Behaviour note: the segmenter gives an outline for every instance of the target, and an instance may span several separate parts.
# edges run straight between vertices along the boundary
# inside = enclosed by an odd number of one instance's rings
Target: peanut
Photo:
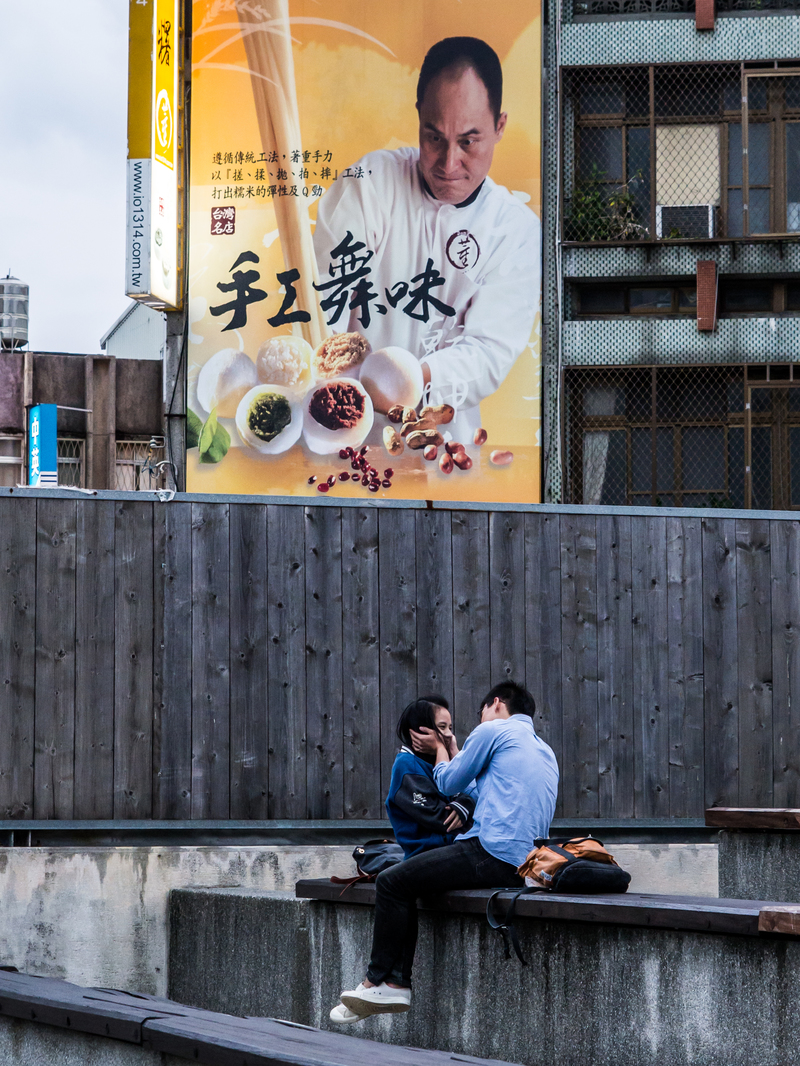
[[[452,457],[455,464],[457,466],[462,470],[467,470],[471,468],[473,464],[471,457],[464,451],[459,451]]]
[[[393,456],[401,454],[404,449],[404,443],[401,437],[392,426],[386,426],[383,431],[383,443],[388,453]]]
[[[403,408],[401,404],[396,404],[388,409],[387,416],[389,421],[396,424],[402,422]]]
[[[431,444],[425,447],[423,451],[423,456],[426,461],[433,461],[437,459],[438,455],[438,446]]]
[[[456,454],[458,452],[464,450],[464,446],[460,443],[455,441],[449,441],[445,446],[447,451],[451,456]]]
[[[490,455],[490,461],[495,465],[509,465],[513,459],[513,452],[506,450],[493,450]]]
[[[406,437],[406,442],[410,448],[415,450],[423,448],[429,445],[434,445],[439,446],[444,442],[441,434],[436,430],[428,429],[411,433]]]
[[[402,415],[402,421],[405,422],[416,421],[418,418],[418,416],[415,408],[409,407],[404,407]]]
[[[488,438],[487,432],[484,428],[480,427],[475,430],[473,440],[475,445],[480,446],[484,444]]]
[[[412,432],[430,430],[436,430],[436,424],[426,418],[425,420],[411,421],[403,423],[400,432],[401,436],[405,438]]]
[[[442,455],[439,461],[439,467],[443,474],[448,474],[452,473],[454,464],[452,457],[446,450]]]
[[[429,418],[436,424],[447,424],[451,422],[454,416],[455,412],[454,408],[447,404],[441,404],[439,405],[427,405],[423,407],[420,413],[420,419]]]

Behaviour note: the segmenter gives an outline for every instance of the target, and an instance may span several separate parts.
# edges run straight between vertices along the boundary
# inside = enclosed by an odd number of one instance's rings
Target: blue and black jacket
[[[439,792],[433,780],[433,766],[404,746],[395,758],[386,807],[397,841],[403,848],[405,858],[453,842],[458,834],[445,832],[443,826],[447,814],[446,807],[452,807],[460,813],[466,828],[470,823],[475,806],[474,787],[449,798]]]

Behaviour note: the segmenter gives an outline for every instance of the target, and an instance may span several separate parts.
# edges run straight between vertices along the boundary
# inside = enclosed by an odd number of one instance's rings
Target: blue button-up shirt
[[[464,790],[475,778],[478,792],[473,825],[460,839],[477,836],[487,853],[516,867],[522,864],[533,847],[535,838],[548,836],[557,798],[559,772],[554,752],[535,732],[532,720],[526,715],[518,714],[506,719],[498,719],[479,725],[467,738],[462,749],[452,761],[437,764],[434,769],[434,780],[441,794],[451,795]]]

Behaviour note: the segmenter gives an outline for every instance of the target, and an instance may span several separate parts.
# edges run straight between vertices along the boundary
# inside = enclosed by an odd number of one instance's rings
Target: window
[[[655,317],[696,316],[697,306],[696,284],[685,279],[670,279],[661,283],[624,281],[576,282],[572,285],[572,315],[576,318],[613,318],[624,316],[650,315]],[[795,318],[800,308],[800,282],[770,279],[761,277],[722,277],[719,283],[719,316],[724,317],[756,317],[788,315]]]
[[[115,488],[119,490],[137,491],[152,490],[165,487],[164,465],[159,465],[163,457],[164,437],[153,437],[146,440],[116,440]]]
[[[57,437],[57,448],[58,484],[67,487],[84,487],[84,442],[83,438],[65,437]]]
[[[565,72],[564,199],[563,237],[571,243],[665,240],[703,240],[800,233],[800,76],[774,62],[759,65],[731,64],[572,69]]]
[[[0,487],[14,487],[23,483],[23,457],[22,453],[23,441],[22,435],[0,434]]]
[[[587,504],[780,508],[800,508],[800,364],[750,366],[571,368],[565,372],[564,414],[566,433],[565,480],[569,502]]]

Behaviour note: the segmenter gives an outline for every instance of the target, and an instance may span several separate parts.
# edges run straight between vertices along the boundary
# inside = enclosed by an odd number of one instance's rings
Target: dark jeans
[[[435,895],[451,889],[465,889],[485,887],[522,887],[524,883],[517,875],[515,867],[490,855],[475,837],[418,854],[380,873],[376,881],[376,898],[372,952],[367,976],[370,981],[377,984],[387,980],[404,987],[411,987],[411,975],[418,930],[416,901],[420,897]]]

